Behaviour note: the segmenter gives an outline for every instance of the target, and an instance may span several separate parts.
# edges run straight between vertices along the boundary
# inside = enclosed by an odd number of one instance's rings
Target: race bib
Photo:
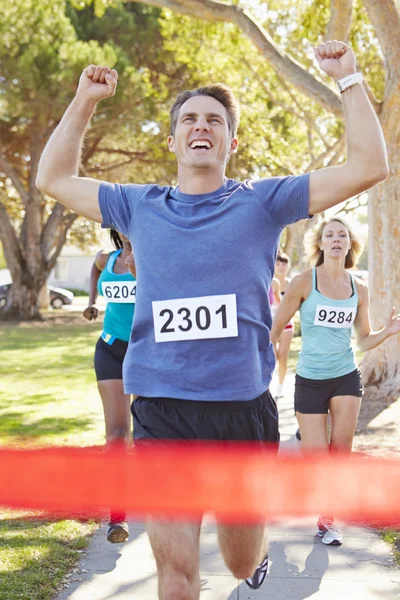
[[[192,298],[157,301],[152,302],[153,317],[156,342],[178,341],[215,338],[238,337],[236,294],[207,296]]]
[[[128,281],[126,282],[102,282],[102,291],[104,298],[106,302],[125,303],[136,303],[136,281]]]
[[[325,327],[338,328],[352,328],[357,312],[357,307],[337,307],[333,306],[317,305],[315,314],[314,325],[317,325]]]

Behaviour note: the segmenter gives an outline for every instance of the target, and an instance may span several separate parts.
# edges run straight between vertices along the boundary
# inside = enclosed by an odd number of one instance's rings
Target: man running
[[[76,96],[44,149],[36,183],[41,190],[80,214],[122,232],[132,243],[140,287],[137,294],[134,324],[124,365],[125,392],[141,396],[133,405],[135,442],[159,439],[276,442],[279,438],[276,405],[268,390],[275,362],[270,337],[271,319],[268,297],[280,233],[285,226],[326,209],[381,182],[388,174],[384,142],[379,122],[363,88],[352,49],[342,42],[332,41],[315,48],[315,56],[322,70],[338,82],[346,114],[348,155],[346,163],[300,176],[239,182],[225,178],[226,162],[237,150],[238,106],[230,90],[219,83],[180,94],[171,109],[171,131],[168,141],[169,150],[177,155],[178,183],[176,187],[154,185],[117,185],[77,176],[82,139],[98,102],[115,94],[118,72],[107,67],[91,65],[82,72]],[[200,592],[199,563],[200,523],[174,523],[151,521],[147,529],[157,562],[160,598],[164,600],[198,600]],[[267,549],[263,525],[217,525],[221,552],[232,573],[256,590],[262,583],[267,571]]]

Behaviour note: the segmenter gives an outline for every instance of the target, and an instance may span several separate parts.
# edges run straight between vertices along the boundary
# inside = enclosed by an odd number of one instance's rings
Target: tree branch
[[[241,29],[244,34],[252,41],[261,53],[277,71],[293,84],[296,88],[328,111],[341,117],[343,113],[342,103],[339,96],[328,87],[319,81],[307,71],[296,61],[280,51],[267,31],[253,18],[251,14],[239,6],[215,0],[146,0],[146,4],[163,8],[167,8],[183,14],[207,20],[232,23]],[[142,2],[142,0],[129,0],[133,2]]]
[[[81,159],[81,163],[82,165],[86,165],[88,161],[94,154],[96,152],[98,148],[98,144],[100,143],[103,138],[103,136],[97,136],[93,141],[91,145],[87,147],[84,145],[83,149],[83,153]]]
[[[41,251],[44,260],[47,260],[50,253],[51,249],[54,245],[54,241],[56,233],[61,221],[65,211],[65,207],[57,202],[54,207],[45,224],[42,230],[40,243]]]
[[[23,249],[20,244],[15,230],[9,218],[5,205],[0,201],[0,238],[2,242],[4,254],[6,259],[7,265],[12,274],[21,271],[21,266],[24,262],[24,256]]]
[[[325,145],[329,145],[328,144],[321,131],[315,121],[298,101],[284,80],[276,73],[278,79],[291,98],[294,104],[298,108],[299,112],[298,112],[293,108],[276,99],[273,94],[271,89],[254,68],[250,61],[243,57],[242,60],[252,74],[261,86],[273,100],[275,104],[282,107],[285,111],[293,114],[298,118],[306,121],[306,122],[319,136]]]
[[[29,201],[29,195],[24,186],[17,172],[11,164],[4,155],[5,154],[0,154],[0,168],[11,180],[14,187],[19,195],[20,195],[21,199],[26,206]]]
[[[333,216],[337,215],[344,212],[346,214],[350,213],[359,208],[368,207],[368,195],[364,194],[361,195],[357,196],[346,201],[344,206],[335,212]],[[366,197],[362,202],[361,197],[363,195]]]
[[[49,273],[54,267],[63,247],[65,243],[67,234],[74,221],[80,216],[75,213],[71,213],[64,218],[62,227],[60,227],[59,233],[56,241],[55,242],[55,249],[53,253],[50,258],[46,262],[47,272]]]
[[[395,0],[362,0],[367,11],[377,36],[389,68],[389,78],[392,73],[400,74],[400,11],[396,4]]]
[[[96,166],[85,169],[84,173],[86,177],[91,173],[105,173],[127,165],[137,160],[138,158],[134,157],[124,161],[112,163],[105,166]],[[139,159],[141,164],[151,164],[155,166],[158,164],[161,165],[165,164],[164,160],[158,162],[150,159]]]
[[[326,41],[331,40],[336,40],[347,41],[348,39],[351,27],[353,6],[353,0],[331,0],[331,7],[330,20],[327,27],[327,32],[325,38]]]
[[[121,149],[107,148],[103,148],[99,147],[101,148],[97,148],[97,153],[116,154],[121,154],[128,157],[133,158],[137,158],[141,159],[139,158],[147,155],[147,151],[132,151]]]
[[[338,159],[342,152],[345,146],[345,137],[341,136],[332,146],[330,146],[321,154],[306,167],[305,172],[309,172],[319,168],[337,163]],[[326,159],[333,153],[333,157],[326,163]]]

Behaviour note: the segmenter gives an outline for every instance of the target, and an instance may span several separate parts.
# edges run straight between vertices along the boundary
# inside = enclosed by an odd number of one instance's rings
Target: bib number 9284
[[[351,328],[353,325],[357,311],[356,307],[343,307],[333,306],[317,305],[315,314],[314,325],[317,325],[325,327],[338,328]]]
[[[152,305],[155,337],[156,342],[178,341],[230,337],[238,337],[236,294],[227,295],[207,296],[193,298],[153,301]]]

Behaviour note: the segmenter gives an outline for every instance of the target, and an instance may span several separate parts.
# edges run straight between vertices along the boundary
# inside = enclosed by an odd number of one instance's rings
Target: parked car
[[[58,309],[62,308],[64,305],[68,305],[72,304],[73,299],[74,295],[71,291],[61,288],[57,288],[52,286],[48,286],[50,298],[50,303],[53,308]],[[8,294],[11,287],[11,283],[0,285],[0,308],[4,307],[7,301]]]

